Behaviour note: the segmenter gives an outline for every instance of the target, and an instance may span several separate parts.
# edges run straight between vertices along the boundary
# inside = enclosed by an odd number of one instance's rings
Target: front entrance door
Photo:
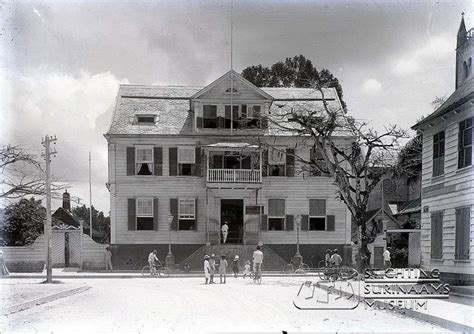
[[[243,242],[244,231],[243,220],[243,200],[239,199],[221,199],[221,227],[226,221],[229,227],[228,230],[229,230],[227,238],[226,243],[235,243],[242,244]],[[221,243],[223,242],[222,233],[220,233]]]

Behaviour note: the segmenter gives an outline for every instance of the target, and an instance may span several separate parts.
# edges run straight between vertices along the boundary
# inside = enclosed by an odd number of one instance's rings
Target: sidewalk
[[[452,302],[448,300],[432,299],[428,300],[427,309],[419,308],[415,310],[409,309],[390,310],[425,321],[429,322],[442,327],[452,330],[464,332],[474,332],[474,298],[472,298],[469,303],[464,304],[460,303]],[[342,290],[344,296],[349,297],[353,294],[347,282],[353,283],[353,282],[357,283],[358,281],[351,281],[336,281],[334,288],[337,290]],[[321,282],[316,284],[317,287],[327,291],[330,283],[326,282]],[[359,307],[364,307],[364,297],[363,293],[358,293],[360,294],[355,293],[360,301]],[[385,302],[378,300],[377,303],[384,307],[390,306]],[[396,296],[394,296],[393,300],[397,300]],[[363,284],[363,280],[359,283]],[[361,292],[363,291],[361,284]]]
[[[52,273],[54,279],[109,279],[116,278],[120,279],[143,278],[142,274],[137,271],[116,270],[111,272],[107,271],[79,271],[68,268],[53,268]],[[10,273],[10,275],[0,277],[3,279],[46,279],[46,271],[41,272],[27,273]],[[302,277],[318,277],[318,273],[296,274],[287,275],[281,271],[263,271],[263,275],[274,277],[289,277],[293,276]],[[180,272],[171,273],[170,277],[205,277],[202,271],[194,271],[186,273],[179,271]],[[231,277],[234,275],[228,272],[227,276]],[[242,272],[238,275],[241,276]]]

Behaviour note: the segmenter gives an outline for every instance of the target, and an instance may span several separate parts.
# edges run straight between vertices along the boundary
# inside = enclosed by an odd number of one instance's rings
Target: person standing
[[[250,278],[251,276],[250,265],[250,261],[247,261],[244,266],[243,278],[246,278],[247,274]]]
[[[226,273],[228,265],[225,255],[222,255],[221,258],[220,262],[219,267],[220,283],[223,284],[222,283],[226,284]]]
[[[263,261],[263,252],[261,251],[261,247],[258,245],[253,253],[253,269],[255,274],[255,278],[253,279],[258,279],[261,274],[261,268]]]
[[[239,270],[239,256],[237,255],[236,254],[232,262],[232,269],[234,274],[234,278],[237,278]]]
[[[325,256],[326,268],[330,267],[331,261],[331,250],[329,249],[327,249]]]
[[[210,256],[206,255],[204,257],[204,264],[203,266],[205,278],[205,284],[209,284],[207,283],[210,282],[210,273],[211,271],[209,261],[209,257]]]
[[[4,261],[3,252],[4,251],[0,250],[0,264],[1,276],[6,276],[10,274],[9,271],[6,266]]]
[[[224,221],[224,223],[221,228],[223,243],[225,244],[227,239],[228,233],[228,226],[227,221]]]
[[[212,254],[210,260],[209,258],[210,272],[210,284],[214,284],[214,281],[213,281],[216,269],[215,262],[215,254]]]
[[[105,263],[106,271],[111,271],[113,270],[112,261],[112,253],[110,249],[110,247],[106,247],[105,252]]]
[[[383,254],[384,264],[384,269],[386,269],[391,268],[391,255],[389,249],[390,248],[386,248],[386,249]]]

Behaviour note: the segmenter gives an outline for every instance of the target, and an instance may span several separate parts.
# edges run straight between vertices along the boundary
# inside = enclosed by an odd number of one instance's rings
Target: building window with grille
[[[446,132],[442,131],[437,133],[433,136],[433,177],[439,176],[443,174],[444,174],[444,166],[445,144],[445,133]]]
[[[217,128],[218,126],[217,113],[217,105],[203,105],[203,128]]]
[[[326,199],[309,199],[309,230],[323,231],[327,230],[326,225]]]
[[[472,146],[473,118],[471,117],[459,123],[458,148],[458,169],[462,168],[472,165]]]
[[[285,229],[285,211],[286,213],[285,204],[285,199],[268,199],[268,231],[281,231]]]
[[[178,214],[179,219],[178,220],[178,230],[195,230],[195,225],[196,219],[195,214],[196,210],[195,205],[195,199],[179,199]]]
[[[239,105],[232,105],[232,108],[233,112],[231,115],[231,106],[229,105],[225,105],[225,128],[230,129],[232,124],[232,128],[235,129],[239,128]]]
[[[193,147],[179,147],[178,150],[178,157],[179,175],[193,175],[194,173],[195,155],[195,148]]]
[[[281,147],[277,148],[273,148],[269,149],[268,154],[268,175],[271,176],[285,176],[286,172],[285,163],[286,165],[286,148],[284,147]]]
[[[136,175],[152,175],[153,173],[153,147],[136,147],[135,161],[136,169]]]
[[[136,230],[153,230],[153,198],[138,198],[136,201]]]

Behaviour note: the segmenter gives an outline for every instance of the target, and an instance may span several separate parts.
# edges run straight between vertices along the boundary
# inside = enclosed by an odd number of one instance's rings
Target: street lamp
[[[300,262],[302,257],[299,250],[299,233],[301,226],[302,216],[299,214],[298,213],[295,217],[296,228],[297,234],[297,247],[296,251],[295,258],[300,258],[298,259]]]
[[[170,213],[167,217],[169,230],[168,234],[169,238],[169,248],[167,256],[166,255],[165,261],[166,267],[171,268],[173,267],[175,263],[173,253],[172,255],[171,246],[171,225],[174,218],[175,217],[171,214]]]

